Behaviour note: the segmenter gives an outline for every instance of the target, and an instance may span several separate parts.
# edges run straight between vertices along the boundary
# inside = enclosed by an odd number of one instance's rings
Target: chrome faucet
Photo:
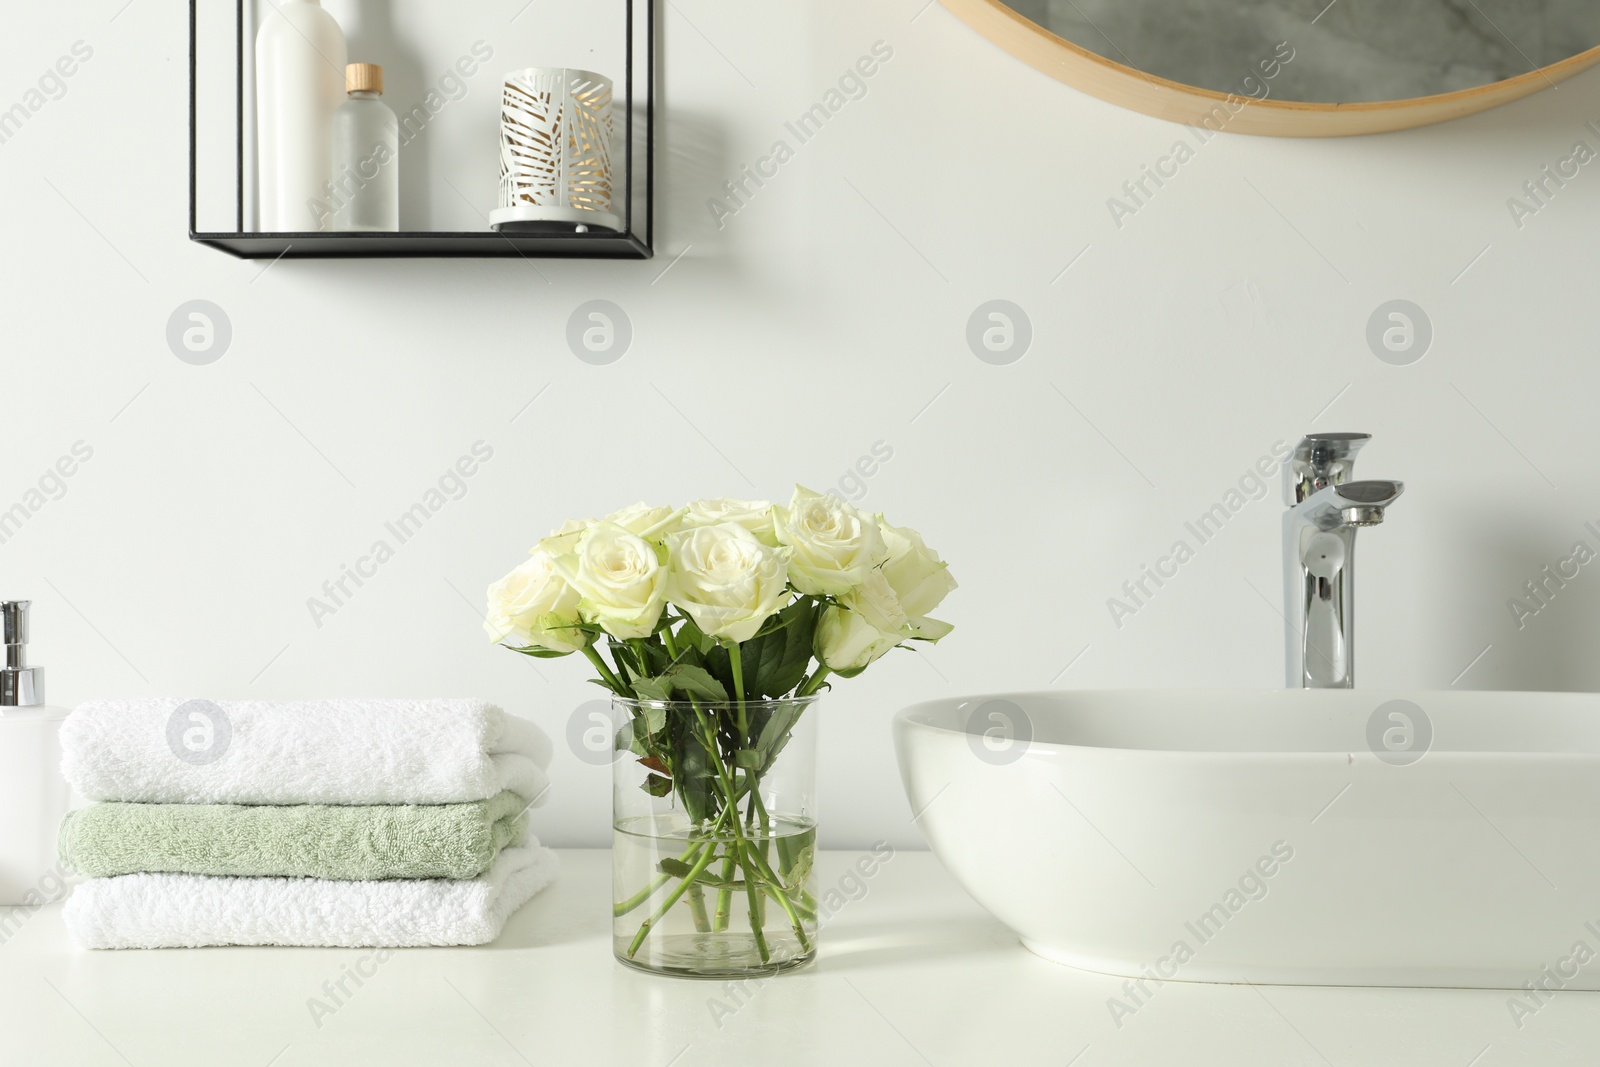
[[[1404,490],[1401,482],[1384,480],[1351,481],[1355,455],[1371,436],[1363,433],[1324,433],[1306,435],[1285,462],[1285,496],[1289,509],[1284,518],[1284,560],[1287,684],[1290,688],[1349,688],[1353,687],[1354,586],[1353,563],[1356,531],[1382,522],[1386,510]]]

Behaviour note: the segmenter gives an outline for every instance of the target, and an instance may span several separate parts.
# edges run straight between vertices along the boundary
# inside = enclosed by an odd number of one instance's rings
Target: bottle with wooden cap
[[[382,102],[383,70],[379,64],[353,63],[346,66],[346,101],[334,115],[332,143],[332,174],[325,190],[334,232],[393,232],[399,230],[399,128],[395,113]]]

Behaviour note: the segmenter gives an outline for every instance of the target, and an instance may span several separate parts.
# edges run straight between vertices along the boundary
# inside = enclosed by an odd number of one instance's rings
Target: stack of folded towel
[[[78,707],[62,725],[63,773],[84,798],[102,802],[68,815],[59,833],[63,862],[89,879],[75,889],[63,912],[74,939],[91,948],[286,945],[372,947],[481,944],[497,938],[508,916],[555,877],[556,857],[527,832],[527,810],[545,799],[551,742],[538,727],[479,700],[291,702],[98,701]],[[193,728],[209,747],[197,754],[183,747],[185,731]]]

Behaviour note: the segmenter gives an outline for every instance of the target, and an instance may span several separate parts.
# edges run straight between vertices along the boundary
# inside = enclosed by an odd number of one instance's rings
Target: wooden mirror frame
[[[1600,45],[1558,62],[1509,79],[1446,93],[1400,100],[1338,104],[1253,98],[1203,89],[1149,75],[1088,50],[1045,29],[997,0],[940,0],[946,8],[992,42],[1030,66],[1074,88],[1114,104],[1158,118],[1248,134],[1295,137],[1331,137],[1390,132],[1442,122],[1483,111],[1526,97],[1600,63]]]

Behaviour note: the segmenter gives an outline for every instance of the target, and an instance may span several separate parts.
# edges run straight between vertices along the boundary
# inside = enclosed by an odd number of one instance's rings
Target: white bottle
[[[336,111],[333,122],[331,180],[326,194],[334,209],[332,229],[336,231],[396,232],[399,228],[399,126],[395,114],[382,102],[383,74],[381,65],[355,62],[346,68],[347,101]]]
[[[29,601],[1,601],[6,664],[0,670],[0,904],[35,907],[62,896],[66,886],[57,855],[57,834],[68,805],[69,789],[61,774],[60,726],[68,710],[43,705],[43,668],[26,666],[26,650]]]
[[[326,207],[324,187],[330,173],[331,118],[341,102],[347,56],[346,42],[336,20],[321,7],[319,0],[285,0],[277,5],[265,5],[266,15],[256,40],[258,163],[261,231],[268,232],[304,232],[325,229],[332,212]]]

